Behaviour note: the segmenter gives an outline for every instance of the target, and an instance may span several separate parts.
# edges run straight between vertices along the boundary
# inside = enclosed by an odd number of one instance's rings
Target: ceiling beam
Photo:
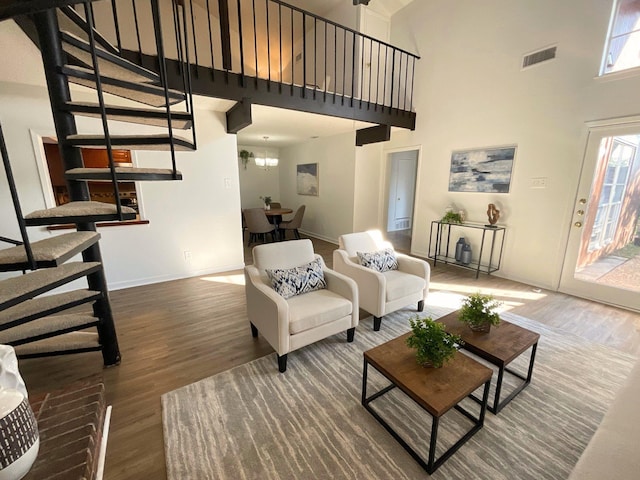
[[[360,129],[356,131],[356,146],[362,146],[368,144],[382,142],[390,140],[391,126],[389,125],[377,125],[377,126]]]
[[[237,134],[242,129],[252,124],[251,101],[249,98],[244,98],[238,102],[226,112],[226,127],[227,133]]]

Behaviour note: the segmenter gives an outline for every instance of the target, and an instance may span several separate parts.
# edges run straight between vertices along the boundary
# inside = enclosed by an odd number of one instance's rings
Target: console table
[[[506,227],[502,226],[490,227],[480,224],[471,223],[453,224],[440,221],[432,221],[431,224],[428,253],[428,258],[432,258],[434,269],[438,262],[449,264],[476,271],[476,278],[482,273],[490,274],[500,269]],[[463,264],[455,259],[455,241],[451,244],[451,236],[452,226],[464,235],[464,229],[479,231],[481,232],[480,248],[477,259],[472,261],[468,264]]]

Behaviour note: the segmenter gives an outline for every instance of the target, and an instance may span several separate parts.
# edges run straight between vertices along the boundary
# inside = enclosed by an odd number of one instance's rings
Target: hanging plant
[[[239,152],[239,156],[241,160],[243,166],[245,170],[247,169],[247,165],[249,161],[250,158],[254,158],[254,153],[244,149]]]

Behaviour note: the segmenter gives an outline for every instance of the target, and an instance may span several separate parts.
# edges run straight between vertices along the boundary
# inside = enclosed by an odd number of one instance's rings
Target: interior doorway
[[[386,236],[394,245],[397,250],[408,253],[411,251],[411,243],[415,198],[418,156],[419,150],[407,150],[405,151],[393,152],[388,154],[388,194]]]
[[[640,310],[640,230],[639,226],[640,206],[640,122],[595,128],[590,131],[574,213],[560,285],[561,291],[634,310]]]

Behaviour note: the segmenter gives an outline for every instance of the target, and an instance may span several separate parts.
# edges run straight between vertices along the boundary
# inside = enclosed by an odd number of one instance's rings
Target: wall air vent
[[[556,56],[557,46],[542,49],[529,54],[526,54],[523,58],[522,68],[524,69],[540,63],[554,59]]]

